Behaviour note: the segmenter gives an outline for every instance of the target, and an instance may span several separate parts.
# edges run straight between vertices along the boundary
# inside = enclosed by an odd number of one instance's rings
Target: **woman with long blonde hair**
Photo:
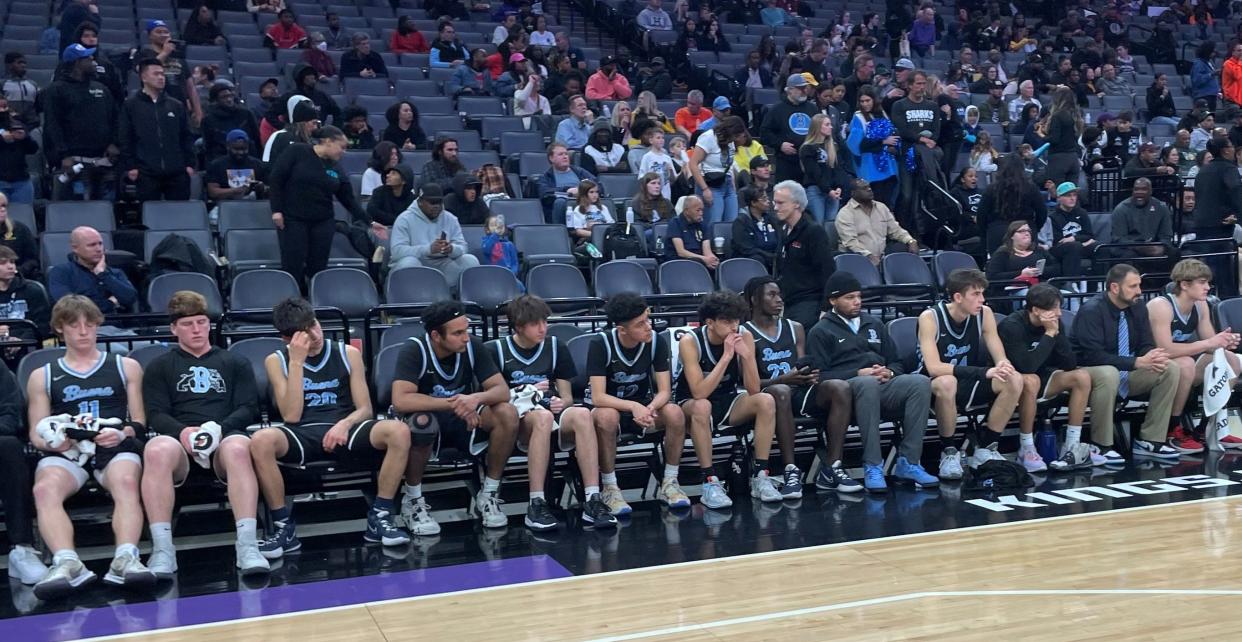
[[[843,159],[838,149],[833,135],[831,119],[826,114],[818,114],[813,117],[807,135],[799,149],[799,158],[803,170],[808,202],[807,208],[813,218],[818,222],[834,221],[838,210],[843,189],[850,178],[844,167]]]

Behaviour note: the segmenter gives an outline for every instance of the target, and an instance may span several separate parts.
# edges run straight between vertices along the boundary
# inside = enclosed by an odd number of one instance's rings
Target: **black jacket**
[[[41,286],[26,280],[18,273],[11,282],[8,289],[0,292],[0,324],[4,323],[3,318],[23,318],[34,322],[37,327],[37,334],[31,336],[27,328],[15,326],[10,330],[12,335],[25,339],[45,339],[51,337],[50,320],[51,308],[48,296]],[[14,308],[13,303],[25,301],[24,312]]]
[[[370,69],[378,76],[387,77],[387,68],[381,56],[373,50],[364,57],[359,55],[355,49],[343,53],[340,64],[340,74],[342,78],[351,77],[359,77],[364,69]]]
[[[194,165],[193,137],[190,131],[187,113],[182,103],[162,93],[154,100],[144,92],[138,91],[127,99],[123,105],[120,123],[119,146],[121,151],[120,171],[137,169],[144,175],[167,176],[185,172],[186,168]]]
[[[269,179],[271,192],[270,197],[271,211],[281,213],[288,218],[316,222],[334,218],[333,198],[337,200],[353,215],[354,219],[368,224],[372,221],[356,200],[348,175],[335,163],[325,161],[316,155],[312,146],[304,143],[294,143],[284,150],[272,166]]]
[[[887,366],[897,375],[904,374],[904,368],[895,346],[883,322],[869,314],[861,314],[859,333],[853,332],[837,314],[830,311],[817,322],[807,335],[807,353],[814,367],[820,371],[821,380],[837,379],[848,380],[857,376],[860,369],[880,364]]]
[[[367,214],[374,221],[390,227],[394,224],[396,218],[410,206],[415,200],[413,192],[414,182],[413,172],[408,166],[400,164],[396,167],[406,181],[400,195],[394,195],[391,189],[386,185],[381,185],[374,190],[367,205]]]
[[[1146,306],[1141,304],[1133,305],[1123,311],[1112,304],[1105,294],[1100,294],[1085,302],[1075,318],[1073,329],[1073,343],[1082,366],[1110,365],[1122,371],[1135,370],[1135,359],[1155,348]],[[1118,320],[1122,313],[1127,315],[1131,351],[1132,356],[1122,357],[1118,355]]]
[[[19,384],[11,370],[0,360],[0,436],[12,436],[24,441],[26,433],[22,419],[23,413],[21,397],[19,391]]]
[[[823,287],[828,278],[835,270],[834,253],[825,230],[804,212],[798,223],[790,231],[781,226],[780,244],[776,265],[776,273],[786,305],[810,299],[822,304],[824,298]]]
[[[998,211],[998,194],[1000,188],[993,184],[984,193],[978,208],[978,218],[981,228],[985,230],[990,226],[997,225],[1004,226],[1013,221],[1020,220],[1026,220],[1036,232],[1041,229],[1047,217],[1047,205],[1039,190],[1032,184],[1024,185],[1020,208],[1016,211]],[[994,248],[997,244],[989,242],[989,250]]]
[[[143,379],[143,395],[149,427],[163,434],[177,438],[185,427],[202,423],[209,420],[218,422],[224,434],[244,434],[248,426],[259,419],[258,392],[253,371],[245,360],[226,350],[213,347],[200,358],[192,356],[174,345],[170,351],[156,358],[146,369]],[[197,380],[196,373],[203,371],[215,374],[206,390],[200,392],[180,383],[189,379]]]
[[[765,213],[761,222],[756,220],[750,215],[748,208],[744,208],[732,223],[731,256],[738,258],[751,258],[763,263],[770,271],[779,246],[779,234],[780,222],[770,213]],[[765,226],[762,230],[761,225]]]
[[[206,158],[208,162],[214,159],[227,154],[226,136],[232,129],[239,129],[246,132],[250,139],[251,155],[257,156],[262,152],[258,145],[260,139],[258,124],[255,114],[245,107],[236,105],[230,109],[214,104],[207,107],[201,125]]]
[[[1215,159],[1202,167],[1195,181],[1196,206],[1193,215],[1193,225],[1199,236],[1205,238],[1232,237],[1231,226],[1222,224],[1223,219],[1232,214],[1242,219],[1242,181],[1239,177],[1237,164],[1224,159]],[[1203,233],[1213,233],[1208,237]]]
[[[1063,323],[1055,337],[1049,337],[1042,326],[1031,325],[1026,310],[1009,315],[998,324],[997,329],[1006,354],[1017,371],[1024,374],[1037,374],[1046,373],[1056,370],[1071,370],[1077,367],[1077,358]]]
[[[1171,94],[1165,93],[1153,86],[1148,88],[1146,96],[1146,102],[1149,118],[1160,117],[1166,117],[1173,118],[1177,116],[1177,110],[1173,102]]]
[[[118,111],[110,93],[104,85],[94,80],[78,81],[68,78],[63,81],[54,82],[46,92],[45,100],[44,151],[49,164],[56,166],[67,156],[101,157],[117,137]]]
[[[1080,154],[1080,149],[1078,143],[1079,136],[1074,119],[1069,113],[1061,112],[1050,119],[1045,142],[1049,145],[1048,153],[1052,154],[1059,153]]]
[[[1003,248],[992,253],[986,265],[986,274],[993,285],[1002,287],[1018,277],[1023,269],[1036,266],[1037,262],[1041,259],[1045,261],[1043,272],[1039,279],[1044,280],[1059,276],[1059,263],[1046,251],[1036,246],[1032,248],[1032,253],[1024,257],[1019,257],[1013,254],[1007,249]]]
[[[39,146],[35,139],[28,134],[21,140],[15,139],[11,142],[6,142],[0,137],[0,181],[13,182],[25,181],[30,179],[27,162],[27,156],[38,152]],[[11,121],[8,114],[1,114],[0,119],[0,129],[8,129]],[[28,131],[34,127],[27,125]]]
[[[0,225],[0,245],[7,246],[17,254],[18,270],[25,278],[40,279],[41,266],[35,233],[22,223],[16,220],[8,219],[12,224],[12,231],[7,230],[5,226]]]
[[[778,103],[770,107],[765,116],[760,129],[760,142],[765,146],[773,149],[772,159],[774,166],[774,183],[786,180],[802,180],[802,171],[797,150],[804,140],[812,118],[817,112],[815,105],[810,101],[795,105],[784,96]],[[779,149],[785,141],[791,143],[795,149],[795,154],[785,154]]]
[[[799,147],[798,156],[803,174],[802,184],[807,187],[816,186],[826,196],[829,191],[840,188],[846,188],[850,180],[852,172],[846,169],[847,159],[843,152],[844,146],[838,147],[837,163],[834,167],[827,164],[827,152],[822,144],[804,144]]]

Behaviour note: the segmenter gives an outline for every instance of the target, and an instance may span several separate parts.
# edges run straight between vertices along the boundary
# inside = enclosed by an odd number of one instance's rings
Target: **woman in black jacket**
[[[182,31],[182,39],[189,45],[225,45],[225,39],[219,26],[216,22],[210,8],[205,4],[200,4],[194,11]]]
[[[825,114],[818,114],[813,117],[805,140],[798,152],[804,178],[803,183],[806,188],[808,201],[807,210],[814,220],[821,223],[835,221],[841,202],[844,188],[850,179],[851,172],[847,171],[846,159],[838,148],[833,134],[831,119]]]
[[[1040,281],[1059,276],[1059,264],[1049,253],[1036,245],[1034,239],[1036,233],[1027,221],[1018,220],[1010,223],[1004,233],[1001,246],[995,251],[987,262],[986,271],[989,281],[999,288],[1014,287],[1013,281],[1022,281],[1032,286]],[[1043,261],[1041,268],[1039,261]]]
[[[419,122],[419,113],[414,104],[410,101],[403,100],[389,107],[384,114],[389,125],[383,130],[382,139],[393,143],[401,150],[406,151],[425,148],[427,144],[427,140]]]
[[[742,209],[732,225],[731,255],[736,258],[751,258],[763,263],[771,272],[779,244],[779,223],[772,213],[766,191],[748,187],[739,191],[739,201]]]
[[[336,229],[333,204],[334,197],[350,212],[356,222],[370,226],[372,233],[381,240],[388,238],[387,228],[371,220],[355,198],[349,177],[338,164],[347,147],[348,141],[341,130],[333,126],[322,126],[311,133],[310,144],[294,143],[282,152],[273,166],[269,177],[272,218],[278,233],[282,267],[304,288],[309,279],[326,267]]]
[[[1047,209],[1044,198],[1026,173],[1024,163],[1019,153],[1011,153],[1002,157],[990,183],[979,204],[978,213],[979,224],[985,235],[985,247],[998,247],[1007,225],[1015,220],[1030,221],[1036,230],[1041,229],[1047,217]]]

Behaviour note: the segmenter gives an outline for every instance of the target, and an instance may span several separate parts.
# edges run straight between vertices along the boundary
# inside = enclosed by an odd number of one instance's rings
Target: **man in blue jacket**
[[[578,183],[583,180],[592,180],[599,186],[601,199],[606,197],[605,189],[598,181],[595,176],[585,169],[571,165],[569,148],[558,139],[548,147],[547,155],[550,168],[536,179],[537,194],[543,206],[546,220],[551,223],[564,225],[566,221],[566,210],[570,202],[576,200]]]
[[[122,270],[107,266],[101,234],[93,228],[82,226],[73,230],[70,237],[71,250],[67,262],[53,267],[49,272],[48,280],[51,299],[55,301],[68,294],[79,294],[91,299],[105,315],[124,311],[132,307],[137,301],[137,291]]]

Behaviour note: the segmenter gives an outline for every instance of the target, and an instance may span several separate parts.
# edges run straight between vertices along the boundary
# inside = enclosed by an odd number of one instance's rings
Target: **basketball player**
[[[486,434],[487,452],[486,478],[472,506],[485,528],[505,528],[508,520],[499,507],[498,494],[505,465],[514,449],[518,428],[518,414],[509,402],[510,394],[504,378],[482,341],[469,333],[469,321],[458,301],[445,301],[428,306],[420,316],[427,332],[425,337],[409,340],[399,353],[392,393],[394,410],[404,415],[413,437],[402,507],[402,518],[416,535],[435,535],[439,530],[422,496],[421,481],[437,440],[467,452],[479,430]]]
[[[152,540],[152,553],[146,565],[159,579],[172,579],[177,569],[176,551],[172,539],[171,521],[176,487],[181,486],[197,467],[204,470],[209,466],[219,480],[225,482],[237,532],[236,565],[244,576],[269,572],[269,563],[258,550],[256,518],[258,486],[251,460],[247,427],[259,419],[258,394],[253,371],[246,360],[210,344],[211,323],[205,298],[194,291],[175,292],[168,305],[171,331],[177,339],[177,346],[150,362],[143,379],[143,393],[150,427],[161,434],[147,442],[143,457],[142,491]]]
[[[33,589],[36,596],[45,600],[63,596],[93,581],[97,576],[83,565],[73,547],[74,528],[62,503],[81,489],[91,476],[112,496],[115,508],[111,519],[117,550],[103,581],[132,588],[154,585],[155,575],[140,562],[138,546],[143,520],[140,498],[141,459],[144,412],[141,390],[143,373],[137,361],[97,350],[97,330],[105,318],[92,301],[80,295],[66,295],[54,305],[50,324],[66,346],[65,356],[34,371],[27,382],[28,413],[31,444],[47,454],[37,464],[33,487],[39,533],[53,554],[53,565]],[[45,418],[64,416],[92,415],[94,421],[123,420],[121,425],[100,425],[94,440],[95,454],[85,461],[68,458],[78,446],[74,439],[66,439],[59,447],[51,447],[37,427]]]
[[[360,351],[344,343],[326,341],[311,304],[299,297],[278,302],[273,311],[273,324],[287,346],[266,357],[264,366],[271,385],[272,397],[285,422],[283,426],[260,429],[251,439],[250,450],[258,483],[273,517],[273,529],[259,545],[260,553],[270,561],[301,549],[290,507],[286,504],[285,487],[280,465],[301,467],[310,462],[331,459],[351,468],[372,469],[379,465],[376,497],[368,513],[364,541],[395,547],[409,542],[409,535],[393,524],[394,498],[407,463],[411,432],[400,420],[375,421]]]
[[[531,530],[552,530],[560,525],[549,508],[544,495],[544,484],[551,455],[552,435],[556,433],[563,448],[573,447],[585,488],[583,523],[599,528],[616,526],[617,520],[599,497],[599,470],[598,449],[589,409],[572,405],[572,380],[577,374],[567,346],[558,339],[547,336],[547,319],[552,312],[544,300],[534,295],[523,295],[513,300],[506,310],[513,332],[508,338],[490,341],[486,344],[510,389],[525,385],[533,386],[544,394],[542,404],[520,417],[518,443],[527,452],[530,495],[525,523]]]
[[[664,471],[656,499],[672,508],[688,508],[691,502],[678,483],[678,471],[685,438],[685,417],[680,407],[672,403],[670,346],[652,331],[647,303],[636,293],[620,293],[607,300],[604,311],[612,328],[596,334],[588,350],[587,369],[589,384],[584,397],[584,404],[591,412],[599,446],[601,479],[601,498],[614,516],[628,514],[632,511],[618,487],[615,469],[617,440],[622,432],[641,435],[663,430]]]
[[[997,332],[994,314],[984,303],[987,280],[980,270],[960,269],[952,271],[946,280],[945,288],[948,299],[921,313],[918,319],[918,348],[914,373],[929,375],[942,450],[938,477],[948,480],[962,479],[961,457],[953,439],[959,410],[982,405],[990,405],[986,422],[987,430],[980,430],[972,464],[975,468],[991,459],[1000,458],[997,448],[999,436],[1018,405],[1024,382],[1007,359]]]
[[[1093,378],[1094,368],[1078,367],[1077,356],[1061,322],[1061,293],[1055,286],[1038,283],[1027,291],[1024,310],[1008,316],[998,324],[998,332],[1007,355],[1011,357],[1014,368],[1024,379],[1023,392],[1018,406],[1020,433],[1019,461],[1029,471],[1042,470],[1045,463],[1036,450],[1033,435],[1036,410],[1040,400],[1053,398],[1065,392],[1069,393],[1067,434],[1058,459],[1045,464],[1054,471],[1068,471],[1107,463],[1097,446],[1081,443],[1082,427],[1089,398],[1096,379],[1103,383],[1103,372]]]
[[[1239,357],[1234,352],[1239,344],[1240,336],[1229,328],[1217,333],[1212,323],[1207,300],[1210,292],[1212,273],[1206,264],[1196,259],[1183,259],[1175,265],[1171,274],[1172,293],[1157,297],[1146,303],[1156,346],[1165,350],[1181,371],[1179,383],[1173,404],[1168,445],[1181,453],[1193,454],[1204,451],[1203,444],[1194,437],[1194,425],[1184,412],[1192,387],[1203,383],[1204,371],[1211,362],[1217,348],[1224,348],[1230,365],[1235,372],[1239,372]],[[1242,448],[1242,438],[1232,435],[1220,438],[1221,446],[1232,449]]]
[[[780,502],[783,498],[770,479],[767,468],[769,454],[775,431],[776,407],[771,395],[761,391],[753,337],[738,331],[740,321],[747,317],[747,307],[741,296],[730,291],[717,291],[704,296],[698,310],[700,325],[680,338],[678,348],[682,371],[675,388],[675,396],[686,415],[701,474],[703,506],[713,509],[729,508],[733,504],[713,468],[712,455],[712,432],[715,426],[754,424],[753,459],[750,480],[751,496],[763,502]]]
[[[794,463],[795,431],[794,416],[826,418],[826,438],[830,460],[840,460],[850,416],[852,403],[848,383],[832,379],[820,381],[820,373],[805,362],[806,331],[799,322],[782,318],[784,304],[778,282],[768,275],[749,279],[744,289],[744,299],[750,309],[750,319],[740,328],[752,337],[760,373],[762,390],[773,397],[776,409],[775,432],[785,466],[780,492],[784,499],[796,499],[802,496],[802,473]]]

